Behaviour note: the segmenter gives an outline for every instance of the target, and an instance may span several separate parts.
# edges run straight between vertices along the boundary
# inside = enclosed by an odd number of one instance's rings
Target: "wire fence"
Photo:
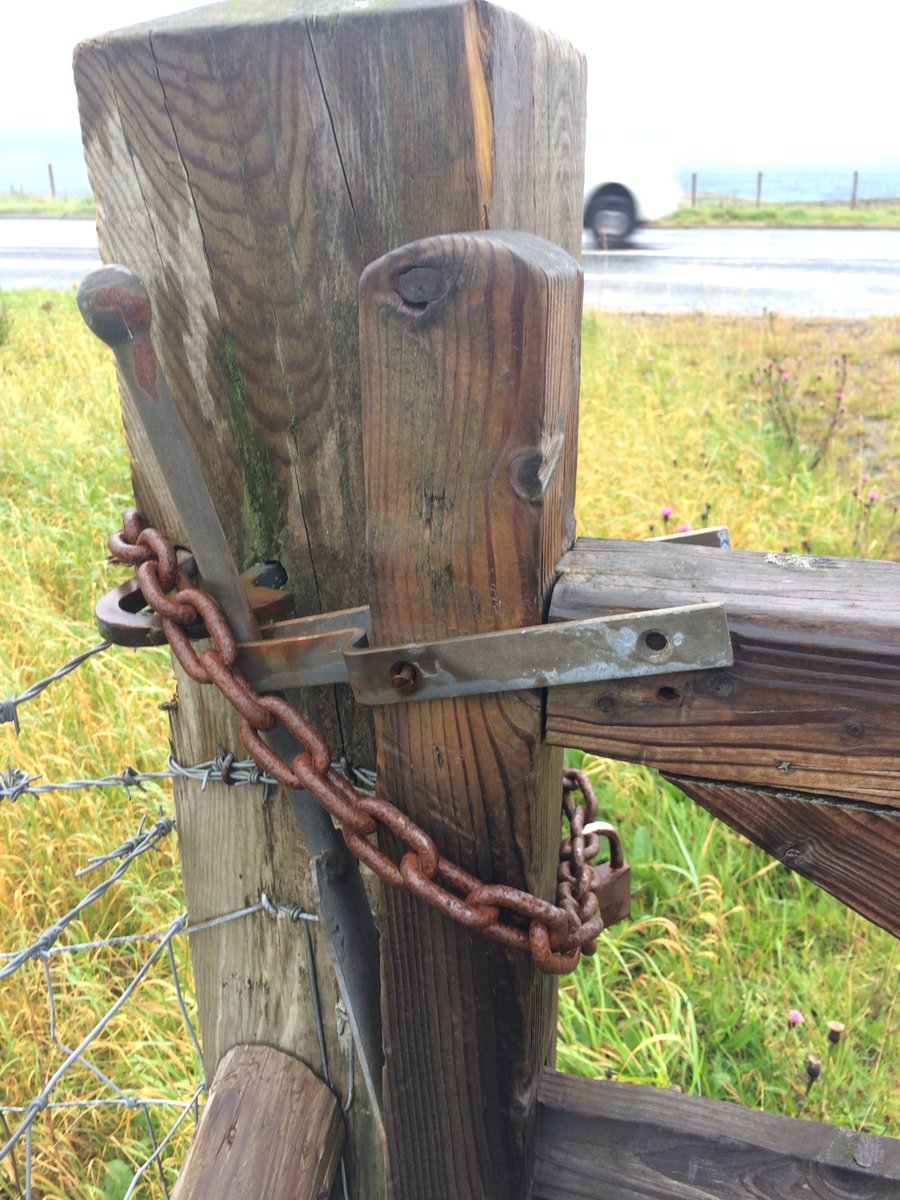
[[[680,172],[678,178],[684,193],[696,203],[706,203],[714,199],[728,199],[753,203],[863,204],[900,198],[900,171],[863,171],[828,170],[804,172],[776,171],[729,171],[699,170],[695,172]]]
[[[320,1050],[322,1078],[331,1087],[310,926],[319,917],[299,906],[276,904],[263,891],[255,904],[195,923],[182,911],[165,928],[104,937],[99,927],[91,940],[66,942],[63,937],[75,921],[82,925],[89,909],[99,914],[99,902],[140,861],[160,848],[175,830],[175,819],[161,812],[151,826],[144,817],[135,833],[107,852],[90,857],[76,878],[116,865],[80,899],[22,947],[0,953],[0,984],[14,977],[37,976],[45,1000],[47,1036],[54,1058],[49,1063],[34,1045],[42,1082],[34,1095],[16,1097],[0,1105],[0,1196],[26,1200],[66,1194],[49,1181],[58,1134],[53,1119],[98,1110],[125,1110],[143,1123],[148,1152],[127,1165],[124,1175],[119,1144],[114,1157],[120,1169],[103,1194],[111,1200],[136,1200],[138,1195],[170,1197],[171,1165],[165,1155],[185,1124],[195,1124],[208,1087],[201,1046],[190,1013],[174,945],[187,934],[266,913],[273,920],[289,920],[304,939],[314,1021]],[[194,1052],[194,1064],[184,1063],[179,1095],[155,1096],[143,1094],[146,1089],[117,1082],[108,1067],[105,1039],[112,1024],[151,977],[168,977],[167,1001],[173,1005]],[[0,777],[0,799],[11,804],[47,793],[92,787],[124,789],[129,797],[146,783],[185,777],[199,782],[203,790],[213,779],[231,786],[272,786],[274,782],[250,760],[238,760],[221,746],[213,759],[186,767],[169,757],[165,771],[140,773],[130,768],[95,778],[39,783],[39,778],[9,764]],[[152,945],[127,980],[109,971],[108,1000],[101,1013],[78,997],[78,976],[60,981],[57,964],[80,955]],[[77,656],[20,694],[0,702],[0,722],[11,722],[19,733],[19,706],[108,646],[105,642]],[[66,1005],[75,1011],[84,1027],[76,1044],[63,1037],[61,1016]],[[8,989],[0,992],[0,1029],[8,1024],[2,1007],[16,995]],[[355,783],[372,786],[375,780],[369,772],[353,772]],[[348,1074],[352,1084],[343,1105],[345,1113],[352,1103],[353,1057]],[[36,1180],[35,1163],[41,1159],[41,1181]],[[341,1178],[345,1197],[348,1188],[342,1163]]]

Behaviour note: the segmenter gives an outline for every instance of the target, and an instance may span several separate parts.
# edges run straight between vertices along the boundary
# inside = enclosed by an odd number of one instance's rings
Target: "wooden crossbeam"
[[[900,937],[900,699],[900,563],[717,550],[693,544],[581,540],[563,557],[550,611],[551,622],[698,602],[724,603],[735,654],[732,669],[551,689],[547,693],[547,741],[655,767],[715,815],[879,925]]]
[[[749,1110],[738,1105],[687,1096],[651,1087],[581,1079],[545,1070],[540,1086],[537,1133],[535,1200],[796,1200],[895,1200],[900,1193],[900,1141],[804,1120]]]
[[[735,785],[755,784],[900,808],[900,563],[717,550],[680,544],[579,539],[573,551],[563,557],[550,611],[551,621],[701,602],[724,603],[736,657],[733,669],[655,680],[639,680],[553,689],[548,694],[547,737],[553,744],[574,745],[610,757],[644,763],[665,772]]]

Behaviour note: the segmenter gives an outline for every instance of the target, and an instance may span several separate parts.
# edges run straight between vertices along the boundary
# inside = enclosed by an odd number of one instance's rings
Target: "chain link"
[[[198,683],[215,685],[240,714],[240,737],[259,767],[284,787],[308,791],[339,824],[349,849],[387,884],[406,889],[447,916],[507,946],[529,952],[538,968],[551,975],[574,971],[582,954],[593,955],[602,925],[598,895],[601,883],[598,869],[590,864],[600,851],[601,837],[583,830],[597,818],[597,800],[586,774],[573,768],[564,770],[562,807],[571,831],[561,844],[555,904],[508,885],[485,883],[442,856],[430,836],[408,816],[384,798],[362,792],[333,768],[329,744],[302,713],[281,696],[259,694],[236,667],[237,642],[224,615],[212,596],[199,590],[178,567],[174,548],[162,532],[148,526],[134,509],[125,512],[122,529],[108,540],[112,558],[134,566],[145,600],[163,617],[163,628],[173,653],[185,672]],[[275,753],[260,735],[274,727],[279,721],[304,748],[288,763]],[[381,828],[387,830],[406,847],[397,863],[369,839]],[[213,645],[197,652],[185,630],[201,621]],[[575,801],[575,792],[581,792],[584,804]]]

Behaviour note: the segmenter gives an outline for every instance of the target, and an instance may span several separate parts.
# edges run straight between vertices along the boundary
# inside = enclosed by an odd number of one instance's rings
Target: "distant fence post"
[[[384,645],[542,624],[559,556],[574,534],[573,514],[582,281],[576,262],[556,247],[521,234],[472,234],[426,240],[389,254],[366,271],[360,290],[372,644]],[[536,970],[530,956],[456,924],[401,889],[384,889],[381,969],[386,1058],[384,1112],[395,1200],[523,1200],[531,1194],[537,1087],[555,1040],[553,980]],[[505,884],[553,899],[560,838],[562,754],[543,745],[540,695],[535,691],[396,704],[378,709],[379,775],[384,792],[427,831],[445,857],[482,881]]]
[[[696,207],[697,189],[697,172],[692,173],[691,190],[691,205]]]
[[[266,4],[216,5],[122,31],[84,43],[76,52],[75,73],[90,182],[98,202],[100,247],[103,260],[123,263],[143,279],[152,301],[156,347],[239,567],[273,558],[284,564],[299,615],[354,607],[368,600],[358,325],[358,280],[367,263],[419,237],[471,229],[521,229],[547,238],[577,256],[582,240],[585,62],[566,42],[493,5],[467,0],[390,0],[358,7],[341,0],[276,0]],[[228,1049],[240,1044],[266,1044],[295,1056],[321,1074],[309,979],[297,927],[261,912],[241,922],[204,930],[190,936],[200,1025],[209,1078]],[[284,794],[178,780],[175,795],[185,896],[194,923],[259,901],[261,891],[278,903],[313,908],[307,857]],[[236,716],[224,700],[181,676],[172,720],[174,754],[184,764],[211,759],[218,745],[240,755]],[[375,757],[371,716],[345,687],[305,690],[298,704],[327,735],[334,758],[371,768]],[[353,1200],[376,1200],[384,1193],[384,1146],[362,1076],[357,1071],[344,1151]],[[138,508],[177,543],[185,537],[166,487],[166,464],[155,460],[124,397],[123,414]],[[325,943],[314,933],[327,1056],[336,1094],[347,1098],[351,1060]],[[523,1130],[533,1101],[517,1094],[506,1099],[521,1108]]]
[[[49,185],[51,198],[56,198],[56,191],[53,167],[49,162],[47,168],[48,169]]]
[[[757,172],[757,177],[756,196],[755,205],[758,209],[761,203],[763,172]]]
[[[858,180],[858,171],[854,171],[853,175],[851,196],[850,205],[851,209],[855,209],[857,204]]]

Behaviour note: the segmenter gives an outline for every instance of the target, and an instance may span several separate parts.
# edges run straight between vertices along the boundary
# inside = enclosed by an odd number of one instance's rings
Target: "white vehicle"
[[[614,155],[599,152],[588,158],[585,175],[584,228],[590,231],[597,245],[602,248],[621,246],[641,224],[666,217],[678,208],[682,192],[674,174],[662,169],[656,170],[652,163],[628,161]]]

